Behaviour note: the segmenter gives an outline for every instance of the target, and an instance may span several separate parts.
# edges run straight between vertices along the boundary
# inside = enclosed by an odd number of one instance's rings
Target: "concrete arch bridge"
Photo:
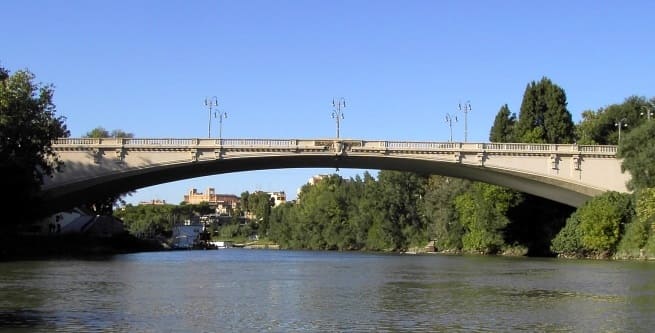
[[[244,171],[289,168],[309,168],[328,167],[409,171],[427,174],[437,174],[500,185],[577,207],[590,198],[606,191],[627,192],[626,183],[630,178],[630,174],[621,172],[621,162],[616,156],[617,146],[592,146],[561,144],[430,142],[390,141],[378,141],[346,139],[277,139],[119,138],[64,138],[56,140],[53,147],[65,164],[63,170],[45,181],[42,192],[47,208],[54,212],[112,194],[123,193],[145,187],[173,181],[210,175]]]

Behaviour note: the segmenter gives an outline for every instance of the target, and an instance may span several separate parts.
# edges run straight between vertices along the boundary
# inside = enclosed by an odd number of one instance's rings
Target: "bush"
[[[551,250],[559,255],[566,256],[579,256],[583,251],[581,240],[581,232],[579,226],[580,222],[577,211],[576,211],[567,219],[566,224],[552,241]]]
[[[584,250],[597,254],[613,254],[622,234],[623,228],[627,221],[631,219],[633,212],[630,195],[616,192],[607,192],[588,201],[578,210],[579,226],[581,233],[581,242]]]
[[[648,240],[649,232],[652,219],[648,220],[642,220],[635,218],[634,220],[626,225],[625,232],[618,245],[615,257],[624,259],[637,258],[641,257],[641,252]]]

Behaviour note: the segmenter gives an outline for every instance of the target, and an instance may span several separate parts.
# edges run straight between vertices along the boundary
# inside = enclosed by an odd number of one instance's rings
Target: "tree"
[[[259,224],[260,230],[263,236],[267,234],[270,218],[271,210],[274,205],[274,201],[268,193],[261,191],[257,191],[253,193],[248,195],[247,203],[248,211],[253,212],[256,218],[256,223]]]
[[[360,184],[361,190],[358,196],[352,198],[353,211],[349,214],[355,238],[355,244],[356,248],[365,248],[369,250],[381,250],[391,248],[391,243],[381,236],[380,226],[385,217],[379,198],[381,197],[380,193],[380,189],[376,180],[366,171]]]
[[[624,225],[632,218],[633,209],[630,195],[616,192],[607,192],[599,196],[595,197],[588,201],[577,211],[580,223],[579,226],[581,233],[581,243],[584,249],[592,253],[601,254],[611,254],[614,252],[622,234]]]
[[[293,230],[294,227],[298,225],[295,207],[295,204],[290,202],[286,202],[274,208],[271,213],[269,230],[268,233],[269,238],[276,241],[282,248],[289,248],[300,247],[293,241],[296,234]]]
[[[655,188],[648,188],[634,192],[635,214],[633,220],[626,225],[625,231],[617,247],[617,251],[616,255],[622,258],[637,258],[641,257],[645,254],[643,250],[647,243],[649,236],[653,236],[650,231],[655,222]],[[652,255],[650,252],[646,255]]]
[[[403,250],[411,246],[425,245],[427,238],[425,234],[425,220],[421,216],[421,210],[419,205],[424,195],[425,185],[427,182],[427,177],[415,173],[395,171],[383,170],[378,174],[379,190],[379,197],[378,199],[381,209],[383,209],[385,219],[381,221],[384,234],[389,239],[393,245],[393,250]]]
[[[552,244],[552,249],[555,253],[570,255],[579,255],[590,254],[608,256],[614,253],[619,242],[625,226],[632,218],[634,211],[631,195],[617,192],[607,192],[589,200],[575,211],[567,221],[565,226],[555,238]]]
[[[594,145],[601,144],[598,139],[601,135],[600,136],[601,122],[601,118],[600,113],[592,110],[583,111],[581,115],[582,119],[578,124],[575,129],[575,134],[577,139],[577,143],[583,145]]]
[[[102,127],[97,127],[83,135],[84,138],[110,138],[108,137],[117,138],[131,138],[135,137],[133,133],[126,132],[120,129],[116,129],[109,132]]]
[[[110,137],[110,135],[108,131],[102,127],[97,127],[92,130],[88,132],[84,135],[81,137],[88,138],[105,138]]]
[[[462,193],[455,198],[455,206],[458,212],[459,219],[461,224],[464,228],[465,232],[462,238],[462,247],[464,251],[489,254],[499,252],[505,244],[503,234],[503,230],[509,222],[506,216],[507,211],[518,203],[520,196],[517,192],[501,187],[484,183],[476,182],[470,187],[469,191]]]
[[[462,249],[462,237],[464,233],[464,229],[460,222],[458,212],[455,206],[455,198],[470,189],[471,181],[434,175],[429,178],[427,185],[422,208],[424,217],[426,221],[428,234],[431,239],[435,241],[435,247],[439,250],[457,251]]]
[[[651,142],[655,136],[655,121],[651,120],[634,129],[623,137],[621,143],[618,148],[617,156],[622,159],[622,171],[629,171],[632,177],[627,186],[632,190],[655,187],[655,165],[653,162],[655,159],[655,145]]]
[[[552,241],[551,250],[552,252],[567,256],[581,256],[583,251],[583,247],[581,243],[581,237],[580,220],[576,211],[568,218],[565,225]]]
[[[572,143],[574,140],[574,126],[570,112],[567,109],[567,104],[566,95],[563,89],[552,83],[550,79],[544,77],[538,82],[533,81],[527,85],[522,102],[518,121],[516,125],[516,131],[515,138],[523,142],[542,143]]]
[[[595,111],[589,110],[583,112],[581,121],[576,127],[576,135],[580,144],[600,144],[605,145],[610,144],[614,145],[619,144],[618,131],[618,122],[621,121],[622,126],[621,130],[623,135],[638,127],[647,121],[646,111],[650,110],[651,104],[645,97],[632,95],[619,104],[613,104],[599,109]]]
[[[9,76],[9,71],[0,66],[0,184],[7,195],[3,200],[3,204],[15,211],[27,214],[26,219],[37,217],[40,213],[35,207],[38,202],[38,193],[45,177],[53,175],[63,165],[56,153],[52,148],[52,144],[55,139],[69,136],[69,132],[64,123],[66,119],[62,116],[56,116],[56,109],[53,101],[54,89],[53,85],[44,85],[34,82],[36,76],[27,70],[20,70]],[[5,219],[5,221],[14,221],[21,222],[21,219]]]
[[[495,118],[494,123],[490,131],[490,135],[489,140],[492,142],[511,142],[515,141],[514,136],[514,129],[516,121],[516,117],[514,113],[511,113],[507,104],[504,104],[500,109],[498,113]]]

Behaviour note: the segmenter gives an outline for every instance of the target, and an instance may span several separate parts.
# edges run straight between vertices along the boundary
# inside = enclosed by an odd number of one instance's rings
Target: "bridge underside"
[[[166,165],[155,165],[151,167],[134,169],[111,173],[82,181],[73,182],[43,191],[46,209],[50,214],[96,200],[146,187],[174,181],[205,176],[245,171],[276,169],[303,168],[341,168],[410,171],[422,174],[433,174],[484,182],[506,187],[576,207],[580,206],[591,197],[601,194],[603,190],[591,188],[562,180],[508,170],[471,165],[465,165],[439,161],[397,157],[378,156],[295,155],[297,156],[271,156],[223,159]],[[76,168],[88,168],[88,166],[71,164],[65,172],[77,172]]]

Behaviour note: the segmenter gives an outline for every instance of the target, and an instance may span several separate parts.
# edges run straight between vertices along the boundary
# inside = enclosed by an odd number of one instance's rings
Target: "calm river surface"
[[[98,260],[57,260],[8,262],[0,263],[0,332],[402,332],[504,332],[511,331],[544,332],[647,332],[655,330],[655,263],[432,255],[395,255],[356,253],[228,249],[224,250],[163,252],[120,255]]]

